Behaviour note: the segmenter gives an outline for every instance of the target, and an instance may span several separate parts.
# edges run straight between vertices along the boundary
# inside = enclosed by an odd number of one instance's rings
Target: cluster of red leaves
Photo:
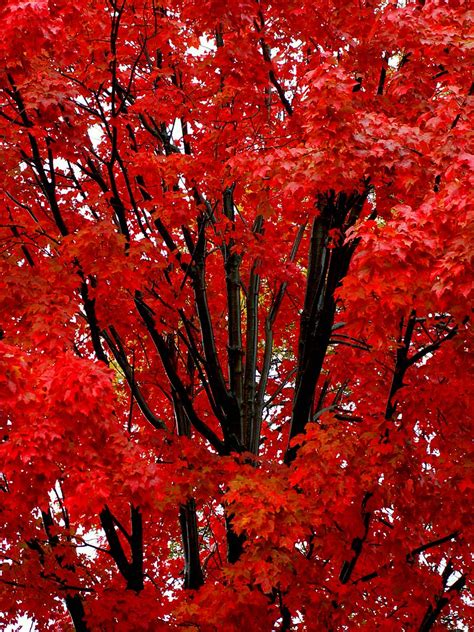
[[[392,630],[468,629],[473,622],[469,586],[472,526],[471,390],[474,210],[472,199],[472,89],[468,69],[472,13],[464,1],[220,0],[88,0],[80,5],[64,0],[5,0],[0,8],[0,456],[1,534],[0,625],[9,626],[26,614],[42,630],[200,630],[204,632],[373,629]],[[302,384],[317,362],[303,421],[299,410]],[[318,344],[306,355],[311,339],[305,317],[313,323]],[[315,296],[322,302],[312,322],[307,309]]]

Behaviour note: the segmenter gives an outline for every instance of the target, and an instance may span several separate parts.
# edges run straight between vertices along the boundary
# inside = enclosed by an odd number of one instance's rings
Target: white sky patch
[[[205,34],[200,36],[199,40],[200,44],[199,47],[190,47],[186,53],[194,57],[199,57],[203,55],[208,54],[212,52],[216,52],[217,48],[216,43],[214,39],[209,39]]]
[[[104,136],[104,132],[100,124],[94,124],[88,128],[88,135],[94,149],[94,151],[98,149]]]

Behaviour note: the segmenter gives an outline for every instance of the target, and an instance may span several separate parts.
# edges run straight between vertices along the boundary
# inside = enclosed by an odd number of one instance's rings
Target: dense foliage
[[[3,629],[26,616],[39,630],[124,631],[420,630],[468,628],[473,622],[469,587],[472,469],[469,374],[472,369],[473,168],[469,60],[472,14],[463,0],[227,0],[3,0],[0,9],[0,260],[1,540],[0,619]]]

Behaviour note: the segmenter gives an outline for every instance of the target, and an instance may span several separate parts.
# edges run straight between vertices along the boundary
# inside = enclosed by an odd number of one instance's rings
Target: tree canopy
[[[472,46],[472,11],[463,0],[83,0],[3,0],[0,9],[0,409],[1,535],[0,622],[4,629],[26,616],[40,630],[233,632],[468,629],[473,623],[469,573],[472,568],[472,346],[473,259]]]

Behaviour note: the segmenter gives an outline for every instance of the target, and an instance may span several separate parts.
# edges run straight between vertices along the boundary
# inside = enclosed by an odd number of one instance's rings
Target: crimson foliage
[[[472,13],[463,1],[277,0],[84,0],[4,0],[0,9],[0,240],[0,360],[2,508],[0,606],[3,627],[26,615],[42,630],[132,630],[270,631],[463,629],[473,623],[468,580],[470,557],[470,399],[473,211],[469,60]]]

